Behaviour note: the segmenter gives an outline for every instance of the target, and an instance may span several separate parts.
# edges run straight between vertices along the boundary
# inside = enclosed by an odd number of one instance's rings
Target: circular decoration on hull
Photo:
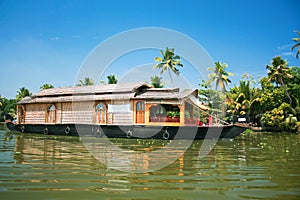
[[[70,134],[70,127],[68,125],[65,130],[65,134],[68,135]]]
[[[102,133],[103,134],[100,128],[98,128],[95,132],[95,136],[98,137],[102,137]]]
[[[127,138],[131,138],[133,135],[133,134],[131,130],[128,130],[127,135],[126,133]]]
[[[48,128],[46,127],[43,131],[43,132],[46,136],[48,133]]]
[[[163,139],[168,140],[170,136],[169,132],[166,130],[165,131],[163,134]]]

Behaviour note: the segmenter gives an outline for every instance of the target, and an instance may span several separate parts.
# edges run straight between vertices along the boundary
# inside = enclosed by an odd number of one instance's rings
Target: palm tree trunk
[[[287,90],[287,88],[282,78],[280,78],[280,81],[284,89],[285,93],[289,100],[290,108],[292,108],[292,100]]]
[[[172,76],[169,68],[168,67],[168,72],[171,82],[171,87],[175,87],[174,84]]]

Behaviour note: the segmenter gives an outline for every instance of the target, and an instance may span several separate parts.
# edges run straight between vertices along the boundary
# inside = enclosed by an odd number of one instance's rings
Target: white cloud
[[[293,55],[295,53],[291,52],[283,52],[282,55],[287,56]]]
[[[292,44],[284,44],[286,45],[277,46],[277,49],[281,51],[284,50],[290,50],[290,48],[294,45]]]

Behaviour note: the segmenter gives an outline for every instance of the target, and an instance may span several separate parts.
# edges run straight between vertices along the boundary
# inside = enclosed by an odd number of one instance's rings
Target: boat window
[[[99,123],[105,123],[106,121],[106,108],[104,104],[103,103],[99,103],[98,105],[97,103],[96,110],[96,122]]]
[[[136,110],[139,111],[144,111],[145,110],[145,106],[144,102],[137,102],[136,105]]]
[[[203,124],[203,121],[200,124],[200,120],[202,120],[204,120],[199,118],[201,118],[200,116],[200,112],[199,108],[187,102],[185,104],[185,124],[192,125]]]
[[[108,112],[111,113],[126,113],[131,112],[130,107],[132,106],[129,104],[108,104]]]
[[[46,122],[47,121],[49,123],[55,123],[56,117],[56,109],[55,105],[50,105],[47,110]]]
[[[180,110],[178,106],[177,105],[161,104],[157,104],[159,105],[154,105],[150,107],[150,116],[149,121],[152,122],[180,122]]]

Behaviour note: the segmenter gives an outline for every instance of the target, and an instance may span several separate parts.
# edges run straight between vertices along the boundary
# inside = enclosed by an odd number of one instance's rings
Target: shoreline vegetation
[[[300,133],[300,68],[297,66],[289,66],[288,62],[280,56],[277,56],[272,59],[270,64],[266,65],[267,75],[259,78],[255,78],[250,74],[246,73],[242,75],[242,78],[237,85],[232,85],[230,78],[233,74],[227,71],[228,65],[219,61],[215,63],[214,68],[208,68],[210,72],[208,81],[202,81],[199,85],[199,100],[205,104],[210,108],[209,112],[199,113],[201,122],[206,124],[208,116],[211,116],[222,121],[229,123],[239,122],[248,123],[251,131],[256,131],[289,132]],[[161,56],[154,59],[157,63],[153,69],[159,69],[161,74],[167,72],[172,83],[170,84],[163,82],[162,77],[158,76],[149,77],[152,86],[158,88],[174,86],[172,74],[179,76],[180,74],[178,67],[184,68],[179,56],[175,54],[175,50],[167,47],[164,51],[160,51]],[[17,116],[16,105],[18,101],[33,94],[28,89],[21,87],[17,92],[16,99],[8,99],[0,95],[0,122],[7,120],[14,120]],[[110,74],[107,78],[107,82],[100,80],[100,84],[115,84],[119,81],[116,75]],[[77,86],[93,85],[97,82],[88,77],[78,82]],[[291,49],[299,48],[295,56],[298,58],[300,50],[300,38],[292,38],[296,43]],[[43,90],[55,87],[47,82],[39,88]],[[300,32],[297,32],[299,37]]]

